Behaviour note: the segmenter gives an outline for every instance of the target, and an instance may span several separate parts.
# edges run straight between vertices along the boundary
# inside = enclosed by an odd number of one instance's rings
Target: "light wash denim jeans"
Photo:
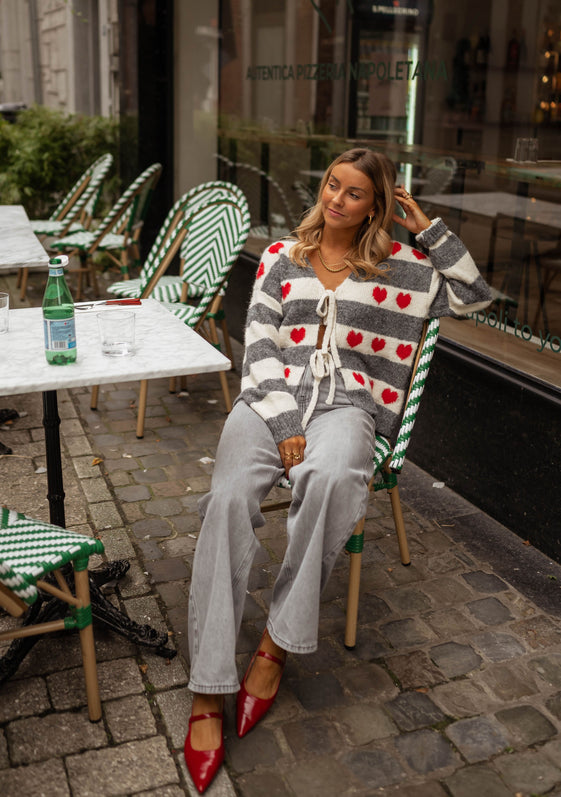
[[[195,553],[189,603],[188,635],[191,660],[190,689],[195,692],[211,694],[236,692],[240,687],[235,660],[236,642],[242,618],[250,570],[259,542],[253,531],[265,523],[259,506],[283,473],[278,449],[264,421],[246,404],[238,402],[228,417],[218,447],[210,492],[201,501],[199,507],[203,522]],[[309,653],[317,649],[320,596],[338,555],[366,510],[369,480],[373,472],[374,420],[363,410],[351,405],[339,383],[333,407],[323,404],[327,391],[322,384],[319,401],[306,429],[306,447],[303,461],[291,469],[292,502],[287,521],[287,550],[273,590],[267,627],[272,639],[285,650],[296,653]]]

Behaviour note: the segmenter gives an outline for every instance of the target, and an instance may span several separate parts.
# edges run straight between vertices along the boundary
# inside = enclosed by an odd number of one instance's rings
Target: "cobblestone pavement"
[[[313,655],[289,657],[279,695],[271,712],[249,736],[239,741],[233,727],[234,699],[226,701],[226,765],[207,793],[211,797],[334,797],[382,795],[389,797],[561,797],[561,568],[413,465],[407,463],[400,483],[413,562],[407,569],[400,565],[388,498],[378,493],[371,499],[367,522],[357,647],[351,652],[343,647],[347,560],[342,554],[322,599],[319,650]],[[88,389],[63,390],[59,396],[68,526],[100,534],[108,559],[129,558],[132,569],[108,594],[134,619],[170,631],[179,655],[170,663],[107,631],[95,631],[104,719],[95,725],[88,721],[76,637],[52,635],[39,641],[14,677],[0,687],[0,793],[2,797],[135,795],[165,797],[196,794],[185,768],[182,751],[189,711],[186,611],[192,558],[199,527],[196,502],[209,486],[217,440],[225,417],[218,377],[210,374],[188,379],[188,395],[169,394],[167,379],[150,382],[145,438],[135,439],[137,384],[113,384],[101,388],[98,412],[90,411]],[[45,464],[40,395],[3,399],[1,404],[29,413],[0,434],[15,454],[0,458],[0,503],[47,520]],[[265,528],[257,530],[262,546],[253,567],[238,652],[241,675],[264,627],[268,601],[285,545],[283,512],[268,514]],[[239,380],[233,372],[228,376],[234,394]]]

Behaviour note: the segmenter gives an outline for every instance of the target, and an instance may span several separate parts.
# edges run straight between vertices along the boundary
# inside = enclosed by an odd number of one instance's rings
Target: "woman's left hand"
[[[421,209],[412,196],[403,186],[396,186],[394,194],[396,200],[405,213],[405,219],[397,214],[393,214],[393,220],[415,235],[430,227],[431,222]]]

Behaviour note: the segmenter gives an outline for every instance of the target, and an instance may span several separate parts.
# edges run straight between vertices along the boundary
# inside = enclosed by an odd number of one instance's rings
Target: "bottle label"
[[[52,320],[44,319],[44,325],[45,347],[48,350],[60,352],[76,349],[75,318],[67,318],[69,319]]]
[[[54,266],[50,265],[49,268],[49,276],[55,277],[59,277],[64,276],[64,268],[59,266]]]

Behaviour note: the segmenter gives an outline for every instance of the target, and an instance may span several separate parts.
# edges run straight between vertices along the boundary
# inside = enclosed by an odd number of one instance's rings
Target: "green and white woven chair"
[[[212,200],[196,207],[187,220],[188,232],[181,249],[181,255],[185,262],[182,276],[182,301],[178,303],[161,302],[167,309],[209,340],[216,347],[220,346],[215,326],[212,322],[208,333],[203,326],[208,316],[216,312],[221,300],[221,294],[236,260],[248,236],[250,221],[247,203],[239,196],[235,202],[229,199]],[[147,383],[143,381],[141,385],[137,423],[137,438],[144,435],[144,410],[146,403]],[[159,280],[164,271],[163,267],[153,275],[141,298],[154,295]],[[225,373],[219,372],[227,413],[231,410],[232,405]],[[202,290],[202,295],[188,304],[188,288],[191,277]]]
[[[60,238],[66,234],[89,229],[94,216],[96,207],[103,188],[103,183],[113,163],[113,157],[110,153],[106,153],[96,160],[81,176],[55,209],[48,219],[30,221],[34,233],[41,238],[44,246],[49,249],[49,239]],[[25,299],[28,279],[28,268],[21,268],[18,273],[18,286],[21,290],[20,296],[21,300]]]
[[[161,174],[162,165],[156,162],[143,171],[124,192],[94,231],[84,230],[65,236],[52,244],[52,248],[58,252],[64,252],[70,256],[77,255],[80,261],[78,288],[76,300],[82,297],[82,279],[84,274],[89,275],[97,295],[97,285],[95,267],[93,257],[96,251],[104,251],[119,266],[124,277],[128,278],[131,251],[136,261],[138,254],[138,242],[153,192]]]
[[[397,478],[403,467],[408,446],[435,349],[439,331],[439,318],[425,321],[417,352],[407,397],[405,402],[400,426],[394,447],[383,435],[375,435],[374,472],[368,488],[372,491],[386,489],[390,498],[401,561],[404,566],[410,565],[410,554],[398,489]],[[349,582],[348,587],[345,637],[344,644],[350,650],[355,646],[358,616],[360,575],[364,537],[365,517],[357,523],[346,547],[350,560]],[[289,499],[262,504],[261,512],[269,512],[288,508],[291,504]],[[283,476],[278,486],[290,489],[290,482]]]
[[[51,524],[38,521],[4,507],[0,511],[0,606],[15,618],[23,617],[29,609],[29,616],[23,625],[0,633],[0,641],[20,639],[45,633],[76,629],[79,631],[90,721],[101,719],[101,712],[91,612],[88,566],[90,555],[103,553],[102,541]],[[33,606],[39,598],[40,590],[68,604],[70,613],[63,619],[33,624]],[[73,595],[60,568],[72,565],[75,591]]]

